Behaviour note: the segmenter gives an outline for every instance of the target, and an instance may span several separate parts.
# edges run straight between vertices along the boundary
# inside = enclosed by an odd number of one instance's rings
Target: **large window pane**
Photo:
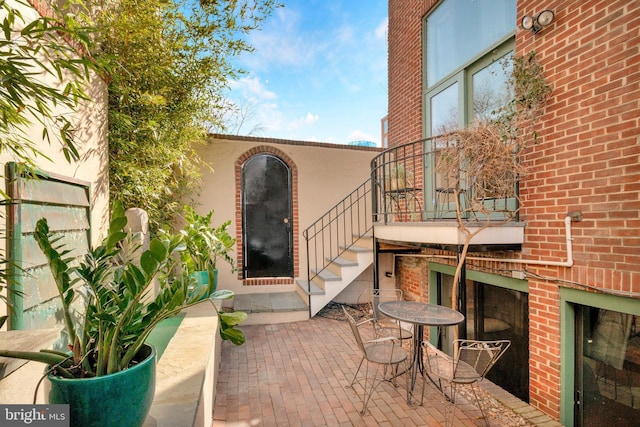
[[[477,121],[485,121],[496,118],[499,113],[499,109],[507,104],[512,97],[507,82],[512,69],[511,53],[497,61],[492,63],[488,66],[473,74],[472,79],[472,103],[473,109],[472,116],[472,120]]]
[[[481,340],[498,340],[507,339],[511,341],[511,347],[500,362],[492,369],[487,378],[522,400],[529,402],[529,379],[528,362],[529,358],[528,345],[529,341],[528,326],[528,295],[523,292],[482,283],[467,281],[466,294],[466,322],[467,338]]]
[[[431,135],[439,135],[458,128],[458,116],[459,112],[458,91],[458,84],[457,82],[435,95],[431,99],[430,111],[431,113]]]
[[[516,20],[516,0],[446,0],[427,19],[427,81],[429,87],[459,68],[492,45],[515,30]]]
[[[465,288],[466,307],[464,309],[465,320],[462,325],[466,331],[467,339],[484,340],[501,340],[506,339],[511,341],[511,346],[505,355],[492,369],[487,378],[491,381],[525,402],[529,402],[529,348],[528,293],[466,279]],[[443,273],[438,276],[438,295],[440,304],[450,307],[453,289],[453,277]],[[442,328],[443,335],[441,341],[443,351],[451,355],[452,347],[452,328]]]
[[[580,368],[583,377],[579,379],[582,384],[582,412],[578,417],[577,425],[600,425],[637,426],[640,418],[640,317],[614,311],[581,306],[583,324],[582,361]]]

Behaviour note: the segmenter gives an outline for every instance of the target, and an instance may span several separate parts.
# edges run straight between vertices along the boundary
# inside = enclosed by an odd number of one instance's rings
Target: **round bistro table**
[[[411,375],[410,387],[408,387],[407,403],[411,406],[413,391],[415,386],[418,370],[423,376],[425,375],[422,358],[422,348],[421,343],[423,339],[424,326],[430,326],[443,327],[456,325],[464,321],[464,316],[459,312],[444,306],[414,301],[387,301],[379,304],[379,308],[380,312],[391,318],[404,322],[410,323],[414,325],[413,343],[413,356],[410,369]]]

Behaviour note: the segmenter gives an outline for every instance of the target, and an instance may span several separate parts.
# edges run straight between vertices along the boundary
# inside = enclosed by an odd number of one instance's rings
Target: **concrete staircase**
[[[328,267],[319,273],[310,283],[304,279],[300,279],[296,281],[298,286],[296,290],[302,299],[310,305],[310,314],[312,318],[315,315],[350,284],[373,263],[373,258],[372,239],[369,237],[363,237],[357,241],[354,245],[348,248],[336,259],[331,262]]]
[[[295,291],[283,292],[240,294],[236,294],[233,305],[235,310],[244,311],[248,314],[248,318],[242,325],[269,324],[306,320],[315,315],[350,284],[373,263],[372,239],[368,237],[360,239],[333,262],[309,283],[305,278],[296,280]]]

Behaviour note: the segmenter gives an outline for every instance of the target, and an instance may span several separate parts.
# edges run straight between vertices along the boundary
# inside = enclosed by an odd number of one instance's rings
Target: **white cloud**
[[[309,113],[308,113],[303,117],[296,119],[289,123],[288,128],[290,130],[294,130],[311,125],[319,120],[319,116]]]
[[[261,100],[273,100],[277,98],[277,95],[273,92],[268,90],[262,83],[259,77],[249,75],[251,76],[244,77],[238,80],[230,82],[231,89],[240,91],[244,97],[249,98],[255,97]]]
[[[388,17],[386,17],[376,28],[374,34],[377,39],[386,41],[388,32]]]
[[[349,44],[354,42],[355,31],[353,27],[344,25],[336,30],[335,35],[335,39],[336,43],[331,43],[335,46],[336,44],[340,45]]]
[[[310,37],[300,29],[301,25],[300,12],[290,8],[279,8],[265,26],[259,31],[255,31],[250,34],[250,43],[256,49],[252,54],[243,56],[244,66],[253,71],[263,71],[282,66],[291,67],[308,65],[313,60],[316,50],[316,38]]]
[[[283,113],[279,110],[279,106],[275,103],[262,103],[256,106],[257,110],[259,111],[257,120],[260,125],[265,131],[274,132],[280,131],[283,127],[283,122],[285,121]]]
[[[260,30],[251,32],[247,39],[256,51],[241,56],[237,65],[252,73],[232,84],[230,97],[240,102],[244,101],[254,113],[252,122],[259,124],[264,136],[303,140],[345,143],[352,140],[365,140],[378,141],[379,118],[386,113],[386,43],[388,24],[385,7],[365,4],[369,2],[323,2],[303,0],[288,0],[285,7],[276,9]],[[370,9],[375,9],[375,18],[367,15]],[[319,126],[320,120],[327,125]]]

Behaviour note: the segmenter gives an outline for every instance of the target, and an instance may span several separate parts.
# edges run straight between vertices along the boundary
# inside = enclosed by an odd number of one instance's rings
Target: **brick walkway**
[[[292,323],[243,327],[248,340],[243,346],[237,347],[227,341],[223,344],[214,415],[214,427],[228,426],[440,426],[444,424],[444,403],[441,394],[429,383],[426,388],[424,406],[407,406],[404,382],[397,390],[389,383],[382,383],[373,394],[366,415],[360,416],[361,403],[355,392],[362,390],[356,386],[355,390],[345,388],[354,373],[360,358],[347,322],[315,316],[312,320]],[[478,408],[460,399],[456,413],[455,426],[485,426]],[[508,410],[489,417],[491,426],[516,425],[530,425],[513,420],[513,411]]]

